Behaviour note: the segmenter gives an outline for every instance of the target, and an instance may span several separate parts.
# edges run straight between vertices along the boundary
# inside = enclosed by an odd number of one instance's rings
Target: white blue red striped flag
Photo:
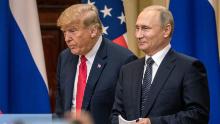
[[[0,55],[1,59],[0,60],[0,109],[1,113],[49,113],[50,111],[49,97],[48,93],[46,73],[44,60],[42,43],[39,25],[39,21],[36,4],[36,0],[0,0]]]

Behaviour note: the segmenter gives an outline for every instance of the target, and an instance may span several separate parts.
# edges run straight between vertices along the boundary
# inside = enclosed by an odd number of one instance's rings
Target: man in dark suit
[[[196,59],[176,52],[171,47],[170,42],[174,27],[174,23],[172,15],[169,10],[164,7],[155,5],[145,8],[139,15],[136,22],[136,36],[138,40],[138,46],[145,54],[145,58],[136,60],[122,67],[116,89],[116,95],[112,113],[112,124],[118,124],[118,115],[119,115],[128,120],[137,120],[137,124],[208,124],[209,106],[209,97],[206,71],[202,63]]]
[[[100,20],[98,16],[98,12],[95,6],[86,4],[77,4],[71,6],[65,10],[60,16],[58,20],[57,25],[61,27],[61,29],[64,33],[64,37],[68,48],[63,51],[62,52],[59,57],[57,69],[57,85],[56,108],[56,114],[62,116],[66,112],[76,112],[76,116],[82,110],[89,111],[94,119],[95,124],[106,124],[110,123],[110,115],[114,99],[115,90],[116,84],[121,66],[137,58],[127,49],[117,45],[106,39],[102,37],[102,25]]]

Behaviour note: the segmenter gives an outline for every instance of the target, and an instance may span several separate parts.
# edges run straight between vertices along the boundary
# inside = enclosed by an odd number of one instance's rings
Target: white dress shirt
[[[157,71],[160,65],[166,54],[167,54],[171,47],[171,44],[168,44],[165,48],[161,50],[152,56],[150,56],[146,55],[145,58],[145,62],[143,75],[142,82],[143,83],[144,74],[146,69],[147,64],[146,63],[147,59],[150,57],[154,60],[154,64],[152,66],[152,78],[151,85],[153,81]]]
[[[102,36],[100,36],[98,40],[94,46],[85,56],[87,60],[86,62],[87,68],[87,79],[85,80],[88,80],[89,74],[94,60],[97,52],[101,44],[102,40]],[[72,103],[72,110],[70,111],[75,111],[76,105],[76,97],[77,89],[78,77],[79,71],[80,59],[81,55],[80,54],[77,66],[76,74],[74,84],[73,96]]]

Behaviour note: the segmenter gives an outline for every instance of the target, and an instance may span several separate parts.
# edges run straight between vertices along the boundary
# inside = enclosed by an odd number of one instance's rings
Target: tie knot
[[[154,60],[150,57],[149,57],[146,62],[147,66],[152,66],[154,62]]]
[[[83,54],[80,59],[81,61],[81,63],[85,63],[87,60],[87,59]]]

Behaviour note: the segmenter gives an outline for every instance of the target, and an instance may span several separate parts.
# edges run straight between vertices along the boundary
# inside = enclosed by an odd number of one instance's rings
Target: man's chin
[[[140,45],[138,46],[139,50],[144,51],[146,50],[146,47],[142,46],[144,45]]]
[[[71,48],[71,53],[75,55],[80,55],[80,52],[75,50],[72,50]]]

